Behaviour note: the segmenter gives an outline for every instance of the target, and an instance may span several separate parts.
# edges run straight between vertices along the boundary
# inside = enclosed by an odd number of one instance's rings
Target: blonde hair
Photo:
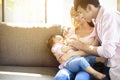
[[[74,7],[71,7],[70,12],[71,20],[74,27],[75,27],[79,25],[75,22],[74,18],[79,15],[77,12],[78,11],[75,11]]]
[[[70,12],[71,18],[76,17],[74,16],[78,16],[77,10],[76,12],[74,8],[75,7],[71,7]]]

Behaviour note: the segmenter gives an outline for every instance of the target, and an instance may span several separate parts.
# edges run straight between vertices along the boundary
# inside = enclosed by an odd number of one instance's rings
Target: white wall
[[[70,10],[73,5],[73,0],[64,0],[64,7],[63,12],[64,10],[63,21],[63,25],[66,26],[72,26],[70,13]]]
[[[49,23],[52,24],[60,24],[64,26],[71,26],[70,11],[70,9],[73,3],[73,0],[46,0],[48,1],[47,6],[48,4],[47,9],[48,10],[47,13],[48,13],[47,16],[47,21],[49,25]]]
[[[101,5],[102,5],[108,8],[115,9],[117,10],[117,0],[100,0]]]

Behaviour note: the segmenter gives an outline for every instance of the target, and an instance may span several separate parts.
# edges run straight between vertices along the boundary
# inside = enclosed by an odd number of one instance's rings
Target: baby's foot
[[[93,76],[101,80],[106,77],[106,75],[99,72],[95,72],[97,73],[93,74]]]

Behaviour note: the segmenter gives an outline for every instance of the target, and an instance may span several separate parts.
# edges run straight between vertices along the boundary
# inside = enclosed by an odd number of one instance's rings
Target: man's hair
[[[74,0],[74,7],[76,11],[79,5],[80,6],[84,9],[86,9],[87,5],[90,4],[94,5],[96,7],[100,7],[100,3],[99,0]]]

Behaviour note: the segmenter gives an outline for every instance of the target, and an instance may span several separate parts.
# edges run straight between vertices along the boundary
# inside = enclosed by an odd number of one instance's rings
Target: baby
[[[58,61],[60,63],[59,68],[62,69],[63,67],[69,70],[74,73],[76,73],[82,70],[83,70],[91,74],[95,77],[99,79],[103,79],[105,76],[105,75],[97,71],[90,66],[95,63],[96,63],[96,58],[95,56],[91,56],[83,57],[79,55],[78,54],[73,56],[67,61],[63,63],[64,62],[60,62],[60,60],[59,60],[63,54],[69,54],[76,53],[78,52],[82,54],[83,53],[85,52],[81,51],[69,46],[68,44],[67,46],[67,41],[62,37],[64,36],[59,35],[55,35],[51,37],[48,42],[49,42],[49,44],[51,51]]]

